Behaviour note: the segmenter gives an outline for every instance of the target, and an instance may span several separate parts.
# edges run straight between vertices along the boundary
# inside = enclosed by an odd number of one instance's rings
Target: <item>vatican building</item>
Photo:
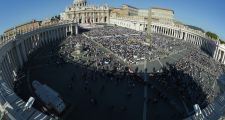
[[[79,23],[109,23],[109,11],[110,11],[108,6],[106,5],[98,6],[92,5],[88,5],[86,0],[74,0],[73,4],[66,8],[64,12],[61,13],[61,16],[62,20],[67,20],[71,21],[71,20],[76,22]]]
[[[224,120],[225,102],[225,45],[218,39],[212,38],[202,29],[198,27],[186,24],[176,18],[176,11],[169,8],[153,7],[146,9],[139,8],[127,4],[123,4],[119,7],[115,7],[107,5],[92,5],[86,0],[75,0],[56,16],[50,18],[39,20],[34,20],[14,26],[4,31],[0,38],[0,120],[93,120],[207,120]]]

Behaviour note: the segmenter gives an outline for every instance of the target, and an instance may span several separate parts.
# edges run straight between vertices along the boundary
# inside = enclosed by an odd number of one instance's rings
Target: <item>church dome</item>
[[[86,0],[74,0],[73,3],[74,4],[77,6],[86,6],[87,2]]]
[[[87,1],[85,0],[74,0],[73,4],[74,2],[74,4],[81,3],[85,3]]]

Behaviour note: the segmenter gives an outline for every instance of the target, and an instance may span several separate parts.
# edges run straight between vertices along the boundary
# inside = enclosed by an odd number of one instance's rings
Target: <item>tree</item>
[[[224,42],[222,39],[219,39],[219,40],[221,44],[225,44],[225,40]]]
[[[218,35],[214,33],[208,31],[207,33],[206,31],[206,35],[212,39],[216,39],[217,40],[218,39]]]

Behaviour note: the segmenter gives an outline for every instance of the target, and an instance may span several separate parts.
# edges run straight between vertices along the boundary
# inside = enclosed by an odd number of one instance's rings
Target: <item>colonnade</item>
[[[2,86],[2,83],[6,83],[7,87],[12,91],[14,87],[14,83],[17,79],[16,80],[17,74],[15,74],[19,71],[28,60],[29,55],[33,52],[39,48],[46,46],[51,46],[64,39],[67,35],[74,34],[74,35],[78,33],[78,27],[76,23],[66,23],[68,24],[64,24],[49,26],[43,27],[30,32],[15,36],[14,39],[10,40],[5,40],[8,42],[0,44],[0,82]],[[18,113],[14,111],[14,112],[8,114],[14,114],[10,116],[17,116],[14,118],[18,118],[23,117],[20,119],[25,119],[31,117],[32,116],[20,115],[19,111]],[[1,86],[0,93],[1,91],[0,98],[0,106],[4,106],[5,103],[1,103],[2,99],[7,100],[8,99],[3,97],[5,97],[2,93],[3,89]],[[16,99],[21,101],[21,99],[14,94]],[[18,109],[16,105],[15,106],[11,105],[13,108]],[[21,114],[26,114],[22,112]],[[9,99],[10,100],[13,98]],[[28,111],[27,114],[29,113]]]
[[[69,16],[69,19],[76,19],[74,20],[78,23],[86,24],[99,23],[109,23],[109,13],[108,11],[100,12],[92,12],[94,11],[86,12],[87,11],[83,12],[82,10],[81,14],[77,14]]]
[[[23,65],[28,60],[28,56],[35,50],[41,47],[48,45],[52,45],[56,44],[57,41],[61,40],[70,34],[77,34],[78,32],[78,26],[75,24],[72,25],[66,25],[56,26],[48,28],[39,29],[22,35],[16,36],[14,40],[9,41],[6,45],[1,48],[0,68],[2,75],[3,80],[8,83],[8,84],[12,89],[13,87],[13,80],[15,76],[12,76],[14,70],[16,73]]]
[[[183,35],[182,37],[183,33],[182,35],[180,30],[179,30],[166,27],[156,25],[152,25],[152,29],[151,29],[153,33],[158,33],[166,35],[173,37],[182,39]]]
[[[187,31],[180,29],[167,26],[157,25],[156,24],[151,26],[152,28],[152,32],[155,33],[163,34],[169,36],[174,37],[178,39],[183,39],[183,40],[191,42],[193,44],[200,46],[202,45],[202,37],[196,34],[192,33],[191,33],[188,31]]]
[[[184,40],[193,44],[200,47],[206,51],[209,55],[213,56],[215,50],[216,44],[216,42],[214,41],[201,36],[202,35],[196,34],[192,31],[184,29],[182,29],[175,27],[174,27],[155,23],[151,25],[151,31],[152,33],[156,33],[165,35],[179,39]]]
[[[218,43],[216,49],[214,53],[214,56],[213,56],[215,60],[219,61],[220,63],[225,64],[225,46],[221,44],[220,45],[218,41]]]

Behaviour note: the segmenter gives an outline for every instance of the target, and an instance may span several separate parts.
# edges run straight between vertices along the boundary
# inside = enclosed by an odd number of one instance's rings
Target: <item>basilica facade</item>
[[[65,11],[60,14],[62,20],[66,21],[64,20],[73,21],[79,23],[85,24],[100,23],[109,23],[110,10],[108,6],[106,5],[98,6],[92,5],[88,5],[86,0],[74,0],[73,4],[69,6],[65,9]]]

